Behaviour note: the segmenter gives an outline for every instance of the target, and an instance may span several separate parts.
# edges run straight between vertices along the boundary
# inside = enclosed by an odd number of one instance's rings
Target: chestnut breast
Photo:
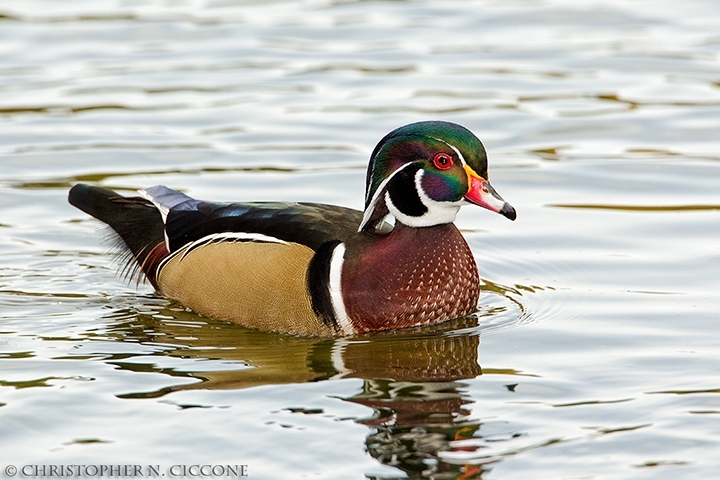
[[[470,314],[476,310],[479,296],[479,277],[476,263],[470,249],[457,227],[451,223],[430,227],[412,228],[399,224],[387,235],[370,239],[373,245],[360,249],[356,256],[346,255],[341,278],[341,287],[347,314],[358,332],[389,330],[427,324]],[[350,254],[353,249],[352,243],[347,247]]]

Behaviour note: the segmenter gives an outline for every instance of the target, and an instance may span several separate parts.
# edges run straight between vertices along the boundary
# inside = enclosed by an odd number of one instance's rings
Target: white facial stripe
[[[378,188],[376,190],[371,201],[368,205],[364,212],[363,218],[357,232],[361,232],[366,225],[369,221],[373,213],[383,191],[390,180],[399,172],[410,165],[412,163],[408,163],[392,172],[386,179],[382,181]]]
[[[439,138],[434,137],[430,137],[432,138],[442,143],[443,143],[452,149],[457,155],[459,159],[460,159],[463,166],[466,166],[467,164],[460,150],[453,145]]]
[[[406,225],[411,226],[426,226],[454,222],[459,206],[464,203],[461,201],[455,203],[441,202],[436,202],[428,197],[423,191],[419,180],[423,170],[419,170],[415,178],[416,186],[421,199],[428,208],[429,212],[421,217],[411,217],[403,214],[393,205],[389,195],[385,195],[386,204],[392,215]],[[372,199],[365,210],[362,221],[358,230],[360,232],[366,225],[373,213],[383,191],[387,184],[396,173],[412,164],[408,163],[393,172],[390,176],[384,180],[376,190]],[[434,137],[429,137],[446,145],[456,153],[464,167],[467,163],[459,149],[453,145],[442,139]],[[418,221],[421,219],[429,219],[436,216],[429,213],[435,209],[439,213],[437,223],[426,223],[426,221]],[[431,208],[431,203],[438,207]],[[444,219],[452,217],[446,221]]]
[[[328,286],[335,318],[344,335],[350,336],[356,333],[354,328],[345,308],[342,296],[341,285],[342,265],[343,267],[345,249],[344,244],[340,243],[334,248],[330,263],[329,284]]]
[[[419,169],[415,176],[415,185],[419,198],[428,211],[421,216],[409,216],[400,211],[393,203],[388,192],[385,197],[386,204],[391,214],[399,221],[405,225],[412,227],[425,227],[454,222],[461,205],[463,204],[463,200],[456,202],[439,202],[432,199],[425,193],[422,187],[422,178],[425,170]]]

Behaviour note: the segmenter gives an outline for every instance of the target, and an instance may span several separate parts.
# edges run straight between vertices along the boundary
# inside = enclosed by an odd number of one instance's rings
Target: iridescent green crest
[[[479,175],[487,179],[487,158],[485,148],[477,137],[466,128],[454,123],[439,121],[429,121],[410,124],[398,128],[387,134],[376,146],[371,156],[366,179],[365,214],[362,229],[371,228],[388,213],[383,202],[379,201],[387,187],[391,178],[404,171],[423,169],[422,189],[432,200],[440,202],[458,202],[468,190],[468,181],[465,164]],[[436,168],[432,165],[437,154],[448,154],[451,158],[451,167]]]

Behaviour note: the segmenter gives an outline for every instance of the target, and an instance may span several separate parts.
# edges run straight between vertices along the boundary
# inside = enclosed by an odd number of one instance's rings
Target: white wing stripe
[[[158,274],[168,262],[179,255],[181,260],[194,249],[210,243],[222,241],[233,242],[238,241],[242,242],[244,241],[270,243],[287,244],[289,243],[277,238],[257,233],[239,232],[222,232],[220,233],[211,234],[189,243],[183,246],[175,252],[171,252],[159,265],[157,270]]]

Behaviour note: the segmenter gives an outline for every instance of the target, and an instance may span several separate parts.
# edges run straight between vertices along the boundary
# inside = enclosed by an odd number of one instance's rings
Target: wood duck
[[[479,297],[479,274],[472,252],[453,222],[461,205],[475,204],[514,220],[517,212],[488,183],[486,151],[478,138],[466,128],[449,122],[431,121],[405,125],[387,134],[373,150],[367,172],[364,212],[338,206],[313,203],[219,203],[197,200],[162,185],[140,190],[140,197],[123,197],[110,190],[83,184],[74,185],[69,194],[69,203],[109,225],[123,240],[118,242],[133,264],[159,293],[203,315],[263,330],[310,336],[348,336],[431,324],[474,313]],[[394,217],[394,226],[385,220]]]

